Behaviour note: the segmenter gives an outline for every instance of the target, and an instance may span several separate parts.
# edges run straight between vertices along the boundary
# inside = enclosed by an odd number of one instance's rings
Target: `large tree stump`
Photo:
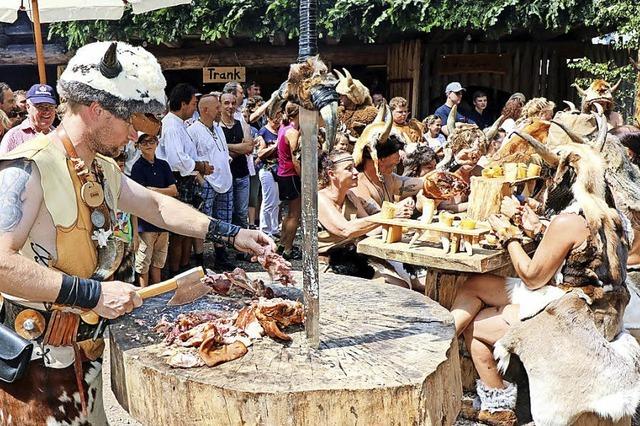
[[[160,356],[165,347],[149,329],[164,312],[174,314],[191,310],[222,310],[242,305],[242,301],[218,296],[207,296],[191,305],[179,307],[164,307],[168,296],[151,299],[133,314],[111,325],[112,386],[117,399],[131,415],[145,424],[168,425],[214,424],[219,425],[255,424],[270,425],[364,424],[369,425],[446,425],[454,422],[460,407],[461,382],[457,343],[451,315],[438,304],[414,291],[346,276],[323,274],[321,278],[320,349],[309,349],[302,328],[288,330],[294,341],[284,344],[265,338],[255,343],[243,358],[211,368],[171,369]],[[143,326],[136,319],[145,319],[149,322]]]

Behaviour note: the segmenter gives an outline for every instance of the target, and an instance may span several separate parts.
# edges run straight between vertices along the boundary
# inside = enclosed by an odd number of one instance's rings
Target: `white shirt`
[[[443,134],[439,133],[436,138],[431,138],[429,133],[428,132],[423,135],[423,138],[427,143],[430,148],[436,152],[447,145],[447,140]]]
[[[125,175],[130,176],[132,168],[136,161],[140,158],[141,154],[140,150],[135,147],[135,141],[129,141],[125,147],[124,151],[127,155],[127,159],[125,162],[124,171]]]
[[[225,136],[223,131],[217,122],[213,124],[213,129],[207,128],[202,122],[198,120],[191,125],[187,130],[192,139],[195,143],[199,161],[206,161],[214,167],[213,173],[204,177],[205,179],[217,193],[226,193],[232,187],[233,179],[230,168],[230,158]]]
[[[156,153],[157,157],[168,162],[172,171],[179,172],[181,176],[195,175],[195,162],[198,157],[195,143],[191,139],[188,133],[184,121],[170,111],[162,120],[162,133]]]

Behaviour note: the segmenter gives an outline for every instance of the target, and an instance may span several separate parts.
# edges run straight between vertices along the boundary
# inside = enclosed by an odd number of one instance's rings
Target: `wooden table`
[[[396,261],[428,267],[425,282],[425,295],[446,308],[450,309],[460,286],[465,282],[471,273],[491,273],[503,276],[514,276],[513,268],[509,254],[504,250],[491,250],[475,247],[471,257],[465,253],[443,254],[440,244],[427,241],[419,241],[410,246],[409,237],[405,236],[401,242],[387,244],[382,241],[378,235],[365,238],[357,244],[357,252],[383,259]],[[467,353],[461,344],[462,351],[461,355],[462,383],[465,390],[475,389],[475,381],[477,374]],[[534,250],[533,242],[525,245],[525,249],[528,253]]]
[[[299,425],[340,424],[452,425],[460,409],[461,389],[460,367],[452,317],[448,311],[429,299],[410,290],[357,278],[328,274],[320,274],[320,348],[309,348],[302,327],[287,329],[294,341],[285,344],[266,338],[255,342],[243,358],[211,368],[171,369],[159,355],[166,349],[151,328],[162,315],[176,316],[180,312],[199,310],[227,310],[244,304],[241,300],[218,296],[207,296],[187,306],[166,306],[167,295],[147,300],[143,306],[110,326],[112,386],[116,398],[129,413],[144,424],[165,425]],[[301,297],[301,290],[276,287],[276,292],[286,292],[290,298]]]
[[[462,252],[444,255],[440,244],[427,241],[419,241],[410,246],[408,237],[404,237],[402,241],[388,244],[383,242],[379,236],[370,236],[359,242],[357,246],[357,252],[383,259],[396,261],[428,267],[427,271],[425,295],[438,302],[447,309],[451,307],[458,285],[465,281],[470,273],[493,273],[506,276],[513,272],[510,256],[505,250],[489,250],[475,246],[472,256]],[[530,251],[534,249],[533,243],[525,244],[525,250]]]

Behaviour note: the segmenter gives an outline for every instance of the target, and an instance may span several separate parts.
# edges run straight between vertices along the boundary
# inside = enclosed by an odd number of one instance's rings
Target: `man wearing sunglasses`
[[[446,126],[447,120],[453,106],[461,103],[463,95],[466,90],[459,82],[451,82],[445,87],[446,102],[435,110],[434,115],[440,117],[443,125],[441,131],[446,136],[448,136],[448,130]],[[457,112],[455,122],[461,122],[475,124],[474,121],[464,116],[459,112]]]
[[[35,138],[39,133],[46,134],[50,133],[53,129],[52,125],[55,119],[57,103],[52,86],[44,84],[35,84],[29,90],[26,95],[27,103],[27,118],[19,125],[9,130],[0,143],[0,154],[11,151],[25,142]]]

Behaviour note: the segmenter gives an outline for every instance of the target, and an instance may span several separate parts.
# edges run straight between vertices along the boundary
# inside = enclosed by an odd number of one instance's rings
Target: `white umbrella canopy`
[[[40,81],[41,85],[46,83],[46,76],[44,58],[44,51],[40,23],[48,23],[87,20],[120,20],[127,5],[131,5],[134,14],[139,14],[162,8],[191,3],[191,0],[0,0],[0,22],[13,23],[18,19],[18,11],[22,10],[26,11],[29,17],[34,23],[34,29],[35,47]]]
[[[191,0],[39,0],[38,6],[41,23],[48,23],[84,20],[117,20],[121,18],[127,4],[131,5],[134,14],[139,14],[162,8],[191,3]],[[12,23],[17,20],[19,10],[25,10],[29,16],[33,20],[31,0],[1,0],[0,5],[0,22]]]

